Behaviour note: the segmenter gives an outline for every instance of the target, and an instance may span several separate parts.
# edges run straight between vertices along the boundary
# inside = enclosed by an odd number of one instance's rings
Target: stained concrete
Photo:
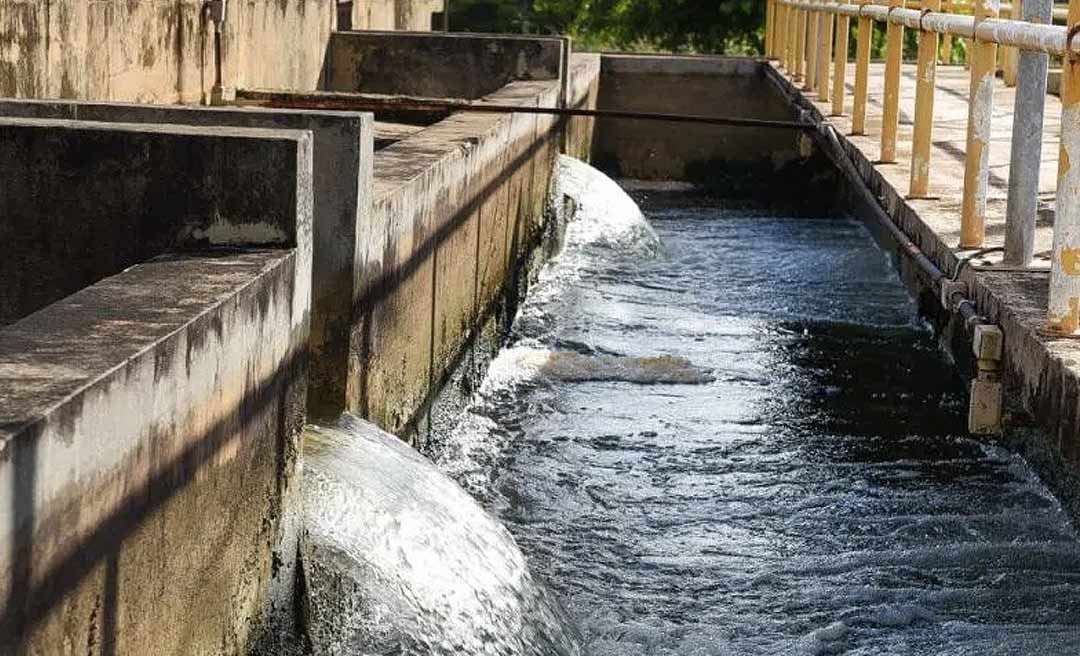
[[[285,509],[296,492],[298,441],[303,421],[311,288],[312,145],[309,132],[92,123],[7,118],[0,120],[5,166],[0,168],[0,187],[18,210],[4,213],[35,222],[55,221],[54,240],[77,239],[85,250],[102,255],[118,234],[133,242],[168,234],[171,253],[138,262],[0,330],[0,570],[0,594],[6,599],[0,621],[0,653],[66,653],[215,654],[244,652],[258,627],[289,610],[297,526]],[[39,192],[22,200],[14,190],[41,183]],[[80,237],[63,232],[88,227],[96,232]]]
[[[460,113],[378,151],[375,160],[375,204],[372,229],[360,259],[361,292],[353,343],[361,345],[350,361],[349,407],[388,430],[401,433],[418,423],[430,398],[440,387],[478,325],[493,312],[521,255],[534,247],[544,226],[544,212],[559,140],[552,117]],[[516,82],[485,98],[489,103],[557,105],[561,92],[560,82]]]
[[[354,265],[360,237],[371,210],[372,160],[374,130],[370,114],[343,112],[205,108],[106,103],[50,101],[0,101],[0,116],[74,119],[105,122],[296,129],[312,131],[314,151],[314,210],[313,313],[311,329],[313,355],[310,368],[309,409],[314,416],[335,417],[345,408],[345,376],[355,290]],[[124,249],[108,248],[108,252],[119,255]],[[29,285],[16,285],[15,289],[28,289]],[[68,272],[50,267],[52,273]],[[37,250],[25,253],[30,259]]]
[[[0,273],[6,282],[0,289],[0,323],[10,323],[96,281],[171,248],[217,246],[238,243],[287,247],[296,244],[295,186],[283,185],[263,173],[267,167],[296,168],[296,147],[288,141],[265,139],[273,134],[221,130],[213,132],[183,128],[0,118],[0,159],[6,163],[0,172],[0,202],[7,220],[0,222],[0,238],[7,247],[7,254],[0,262]],[[247,187],[249,194],[234,193],[239,187]],[[252,204],[251,195],[258,195],[261,204]]]
[[[1000,253],[982,257],[960,276],[973,292],[980,312],[1004,330],[1006,400],[1014,407],[1007,435],[1040,470],[1075,517],[1080,517],[1080,372],[1080,343],[1070,339],[1050,338],[1040,333],[1046,318],[1048,284],[1047,255],[1052,245],[1052,214],[1044,213],[1036,227],[1036,253],[1042,257],[1027,271],[996,271],[978,265],[993,265],[1000,260]],[[929,199],[906,198],[910,169],[911,117],[914,112],[914,66],[903,67],[897,163],[878,164],[883,65],[871,64],[870,95],[866,136],[850,136],[850,117],[826,117],[831,107],[797,91],[778,71],[770,79],[796,103],[802,105],[814,120],[832,122],[841,138],[844,154],[858,169],[861,180],[880,201],[881,207],[942,270],[951,274],[966,251],[958,250],[969,73],[958,67],[938,67]],[[1003,245],[1014,88],[1010,90],[997,80],[994,93],[986,247]],[[1048,95],[1040,184],[1041,201],[1052,207],[1057,166],[1061,108],[1058,98]],[[1028,421],[1041,429],[1036,431],[1022,430]],[[844,111],[851,112],[850,94]],[[848,93],[854,82],[849,74]]]
[[[0,3],[0,78],[0,97],[62,98],[172,103],[201,103],[207,101],[215,83],[214,28],[206,16],[203,0],[5,0]],[[336,24],[336,0],[231,1],[224,36],[223,82],[226,87],[277,87],[308,90],[316,88],[323,72],[326,44]]]
[[[525,37],[498,35],[389,32],[365,31],[361,32],[336,32],[331,36],[327,56],[325,90],[334,91],[475,99],[496,91],[511,81],[561,79],[566,39],[557,37]]]
[[[809,144],[798,130],[722,126],[645,120],[603,118],[597,121],[593,163],[614,176],[650,180],[685,180],[707,186],[730,198],[770,195],[775,184],[800,184],[791,190],[790,199],[799,205],[817,205],[815,189],[826,168],[810,157]],[[764,81],[767,68],[759,59],[699,56],[606,55],[602,57],[598,109],[793,121],[797,114],[784,97]]]
[[[599,100],[601,61],[600,54],[584,53],[571,53],[567,89],[567,106],[576,109],[597,109]],[[563,153],[584,161],[590,161],[592,157],[593,139],[597,119],[591,117],[573,117],[566,124]]]
[[[443,11],[445,0],[355,0],[343,4],[349,6],[351,20],[349,29],[422,31],[432,29],[433,14]]]

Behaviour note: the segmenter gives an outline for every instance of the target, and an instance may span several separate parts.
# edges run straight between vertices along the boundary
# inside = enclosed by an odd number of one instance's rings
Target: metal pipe
[[[1070,57],[1064,60],[1061,95],[1062,107],[1060,161],[1055,212],[1053,256],[1051,269],[1047,323],[1048,333],[1071,336],[1080,332],[1080,60]],[[1070,31],[1080,27],[1080,0],[1070,0],[1068,21]]]
[[[952,49],[953,45],[952,40],[952,34],[947,32],[942,35],[942,55],[941,62],[947,65],[952,64]],[[944,9],[945,13],[951,14],[953,11],[954,0],[945,0]]]
[[[806,46],[807,66],[806,77],[803,89],[805,91],[813,91],[817,85],[818,59],[817,55],[819,51],[818,43],[819,39],[819,27],[820,25],[819,14],[820,5],[815,2],[810,5],[813,8],[808,12]]]
[[[837,24],[834,59],[834,72],[832,102],[832,116],[842,116],[844,112],[844,104],[850,25],[850,16],[840,15],[837,19]]]
[[[629,111],[491,104],[397,96],[376,97],[345,93],[325,92],[310,94],[254,90],[242,90],[237,93],[237,105],[274,108],[358,111],[373,111],[444,113],[463,112],[505,114],[532,114],[558,116],[642,120],[790,130],[815,130],[815,126],[811,123],[732,117]]]
[[[1019,54],[1013,122],[1006,216],[1006,230],[1004,263],[1011,266],[1026,267],[1033,261],[1035,226],[1037,211],[1048,65],[1049,56],[1042,52],[1023,50]],[[1023,6],[1023,20],[1046,25],[1051,19],[1052,0],[1025,0]]]
[[[868,91],[868,81],[871,39],[873,28],[873,21],[868,17],[859,16],[858,24],[855,83],[852,122],[852,135],[865,135],[865,125]],[[867,7],[869,0],[860,0],[862,7]]]
[[[938,43],[938,33],[926,31],[919,34],[915,112],[909,190],[909,198],[923,198],[928,194],[930,171],[931,143]],[[938,9],[941,0],[927,0],[924,4],[929,10]]]
[[[884,78],[884,97],[880,152],[880,163],[895,163],[899,115],[899,98],[903,43],[903,25],[896,22],[889,22],[887,26],[886,45],[886,58]],[[890,0],[890,6],[894,10],[901,10],[903,0]]]
[[[1066,27],[1061,25],[1035,24],[1020,20],[1009,20],[992,17],[985,17],[978,21],[978,29],[974,16],[941,12],[923,13],[914,9],[897,7],[893,8],[876,4],[859,5],[830,3],[825,5],[812,4],[803,0],[781,0],[792,7],[813,7],[816,12],[822,11],[851,16],[928,31],[970,39],[975,38],[987,42],[1029,50],[1036,50],[1052,54],[1063,55],[1069,52]],[[1080,53],[1080,41],[1072,46],[1072,52]]]
[[[804,79],[805,57],[805,53],[807,30],[807,16],[808,12],[804,9],[798,9],[797,13],[795,51],[795,64],[793,74],[793,81],[798,82]]]
[[[832,66],[831,57],[834,34],[834,17],[832,13],[822,12],[819,27],[819,37],[818,62],[819,70],[817,90],[819,100],[824,101],[829,98],[830,76]]]
[[[1008,46],[1004,48],[1004,61],[1002,69],[1003,74],[1002,77],[1006,87],[1015,87],[1017,83],[1018,65],[1018,49],[1014,46]],[[1023,4],[1023,0],[1014,0],[1011,6],[1001,8],[1010,19],[1022,19]]]
[[[989,179],[989,159],[994,80],[996,69],[996,43],[976,38],[972,50],[964,184],[962,202],[960,247],[968,249],[981,247],[984,241]],[[977,28],[979,22],[993,18],[996,14],[995,0],[978,0],[975,18]]]

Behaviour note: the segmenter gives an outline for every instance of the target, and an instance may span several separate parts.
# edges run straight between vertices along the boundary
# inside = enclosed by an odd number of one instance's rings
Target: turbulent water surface
[[[884,255],[859,223],[845,219],[801,219],[773,213],[726,209],[691,196],[652,202],[649,227],[619,193],[572,162],[563,162],[566,185],[581,198],[582,214],[569,228],[567,249],[549,265],[516,322],[514,343],[497,358],[476,402],[456,429],[433,447],[435,462],[496,513],[567,605],[594,656],[743,654],[1075,654],[1080,648],[1080,553],[1075,532],[1059,506],[1022,460],[1006,451],[964,438],[964,398]]]
[[[399,439],[347,414],[334,427],[309,426],[305,438],[305,531],[303,554],[306,593],[304,611],[311,652],[320,656],[576,656],[582,654],[580,637],[563,609],[543,584],[534,579],[513,538],[459,487]]]

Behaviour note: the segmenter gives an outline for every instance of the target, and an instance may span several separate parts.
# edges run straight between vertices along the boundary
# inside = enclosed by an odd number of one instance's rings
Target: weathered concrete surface
[[[1,0],[0,9],[0,97],[67,98],[172,103],[205,103],[215,82],[214,30],[204,11],[203,0]],[[224,41],[223,77],[226,87],[276,87],[296,89],[315,89],[321,76],[328,38],[336,23],[336,0],[235,0],[230,3]]]
[[[781,181],[790,186],[796,180],[802,185],[792,189],[791,199],[813,197],[816,177],[824,169],[810,165],[808,145],[798,131],[620,119],[598,120],[593,163],[613,175],[635,179],[688,180],[716,188],[728,198],[770,193],[773,183]],[[603,109],[707,115],[791,121],[795,118],[794,109],[765,81],[767,66],[758,60],[744,58],[628,55],[603,55],[598,108]]]
[[[350,3],[352,17],[350,29],[367,30],[385,30],[424,31],[432,29],[432,17],[434,13],[443,11],[444,0],[354,0]]]
[[[1039,333],[1046,320],[1048,278],[1047,257],[1052,241],[1052,214],[1043,214],[1036,226],[1036,264],[1027,271],[995,271],[982,266],[965,269],[961,277],[973,291],[981,313],[1002,327],[1005,337],[1006,398],[1015,412],[1009,434],[1055,487],[1074,517],[1080,515],[1080,344],[1074,340],[1049,338]],[[961,184],[963,168],[969,73],[957,67],[938,68],[931,170],[931,199],[906,199],[909,176],[914,67],[903,67],[898,158],[896,164],[876,165],[879,148],[877,128],[880,116],[881,65],[871,66],[871,92],[866,135],[841,137],[846,156],[856,165],[864,182],[888,214],[942,270],[951,273],[965,252],[958,250]],[[1004,238],[1004,224],[1014,90],[999,83],[994,92],[986,246],[1002,246]],[[1049,205],[1053,199],[1057,166],[1060,101],[1048,96],[1040,181],[1041,200]],[[818,121],[827,110],[825,104],[802,96],[778,73],[772,77],[780,89],[810,109]],[[842,136],[851,130],[848,116],[829,118]],[[992,265],[1000,260],[1001,254],[990,254],[976,263]],[[1030,418],[1041,430],[1023,431],[1018,429]]]
[[[328,49],[325,89],[329,91],[356,92],[475,99],[494,92],[513,81],[561,79],[565,38],[466,34],[384,32],[367,31],[363,32],[337,32],[332,35]]]
[[[210,251],[187,250],[138,263],[0,330],[0,593],[5,601],[0,619],[0,654],[243,654],[258,620],[273,612],[274,594],[291,592],[297,528],[282,511],[298,489],[296,461],[302,424],[311,281],[311,139],[305,132],[112,125],[3,119],[3,147],[33,144],[22,163],[5,153],[0,186],[10,201],[13,188],[31,183],[21,173],[36,169],[64,193],[68,207],[54,207],[67,227],[115,218],[114,230],[130,240],[141,235],[173,234],[175,246],[216,246]],[[251,217],[274,221],[285,237],[270,250],[236,248],[265,242],[248,239]],[[225,181],[230,197],[222,200],[192,189],[212,178]],[[194,200],[184,204],[174,193],[184,185]],[[33,197],[40,203],[57,205],[46,191]],[[159,191],[178,205],[160,202]],[[186,154],[186,170],[175,160]],[[132,225],[126,217],[148,217]]]
[[[311,324],[312,358],[310,365],[309,410],[316,417],[335,417],[344,410],[349,337],[356,291],[354,271],[361,230],[370,213],[372,201],[372,160],[374,132],[370,113],[177,107],[108,103],[50,101],[0,101],[0,116],[48,118],[66,118],[101,122],[142,123],[308,130],[313,134],[314,190],[313,235],[314,243],[313,280],[313,312]]]
[[[599,96],[601,63],[601,56],[597,54],[573,53],[570,59],[567,95],[567,106],[577,109],[597,109]],[[566,123],[563,153],[587,162],[592,158],[593,141],[596,119],[591,117],[573,117]]]
[[[520,255],[536,244],[544,224],[543,214],[559,142],[553,117],[461,113],[451,117],[377,152],[375,160],[375,207],[361,259],[360,276],[362,290],[357,308],[355,346],[349,373],[349,408],[399,434],[417,424],[427,401],[441,385],[476,327],[497,308],[506,285],[511,284]],[[516,82],[486,98],[491,102],[555,106],[562,90],[558,82]]]
[[[432,25],[435,13],[442,14],[445,0],[351,0],[340,4],[342,13],[348,13],[350,17],[348,24],[338,23],[338,29],[396,29],[412,31],[422,31],[440,27]]]
[[[295,216],[297,186],[282,183],[265,172],[276,167],[286,171],[297,169],[297,147],[292,139],[270,139],[274,133],[195,129],[172,126],[82,123],[0,118],[0,206],[6,219],[0,223],[0,240],[5,246],[5,257],[0,259],[0,323],[10,323],[88,285],[171,248],[248,244],[289,248],[297,242]]]

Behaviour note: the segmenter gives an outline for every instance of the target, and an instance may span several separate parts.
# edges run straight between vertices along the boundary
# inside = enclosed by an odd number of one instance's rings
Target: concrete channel
[[[302,471],[299,440],[306,420],[350,411],[394,433],[419,441],[463,360],[492,352],[548,242],[563,200],[552,179],[558,153],[591,159],[615,176],[695,182],[733,197],[766,199],[811,214],[845,210],[895,224],[943,272],[958,267],[953,226],[938,217],[954,200],[906,202],[892,177],[907,179],[901,165],[876,166],[867,142],[796,130],[689,127],[627,119],[558,118],[525,113],[426,115],[251,107],[264,94],[317,104],[321,92],[419,96],[510,105],[671,112],[700,107],[735,117],[826,122],[824,111],[766,61],[734,58],[583,54],[564,39],[343,30],[337,28],[428,29],[436,3],[304,1],[235,3],[216,52],[203,1],[110,3],[110,20],[89,2],[0,0],[0,34],[15,46],[0,52],[0,244],[0,597],[0,653],[212,654],[248,652],[275,623],[294,619],[298,529],[293,508]],[[1045,306],[1045,273],[964,269],[979,313],[1004,330],[1005,381],[1011,425],[1036,426],[1015,441],[1045,471],[1075,515],[1080,512],[1076,472],[1080,360],[1073,341],[1045,339],[1036,332]],[[962,321],[942,312],[928,281],[904,255],[896,258],[964,368],[972,366]],[[215,94],[236,100],[231,107],[204,107]],[[946,161],[954,145],[942,133],[936,146]]]

